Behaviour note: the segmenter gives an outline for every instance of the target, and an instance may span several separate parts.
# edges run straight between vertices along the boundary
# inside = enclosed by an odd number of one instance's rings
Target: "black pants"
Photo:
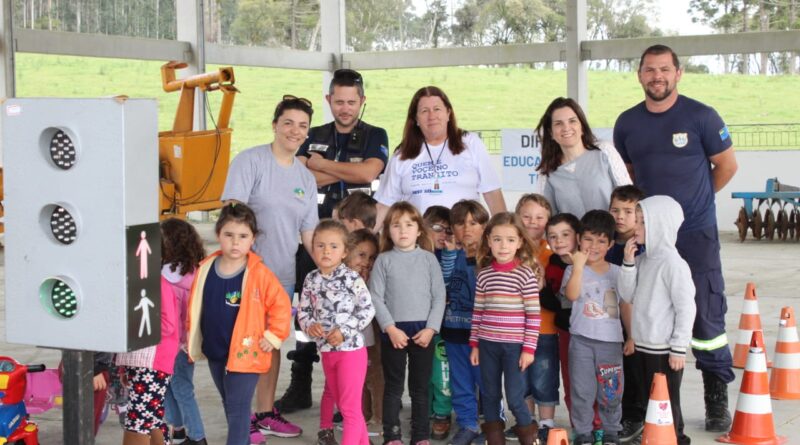
[[[642,382],[639,381],[641,374],[640,354],[635,353],[629,356],[623,356],[623,370],[625,377],[625,383],[622,400],[622,421],[626,420],[636,422],[643,422],[648,400],[649,392],[643,395],[641,392]]]
[[[669,354],[658,355],[645,353],[637,351],[634,355],[637,355],[641,371],[640,386],[639,391],[642,397],[642,405],[644,409],[648,406],[652,383],[654,379],[654,374],[658,372],[666,374],[667,384],[674,425],[679,445],[687,445],[691,443],[690,438],[684,434],[684,423],[682,415],[680,400],[680,388],[683,374],[683,370],[675,371],[671,369],[668,362],[669,358]],[[646,417],[644,410],[641,414],[642,418]]]
[[[319,361],[316,342],[306,342],[296,341],[295,351],[290,351],[286,357],[300,364],[308,365],[307,372],[310,377],[313,367],[313,363]],[[299,295],[302,291],[306,275],[317,268],[310,255],[301,243],[295,255],[296,269],[296,281],[295,288]],[[295,316],[294,322],[295,330],[297,331],[301,330]]]
[[[404,389],[406,368],[408,364],[408,384],[411,401],[412,418],[411,423],[411,444],[425,440],[429,440],[429,411],[428,388],[432,370],[432,364],[434,351],[433,342],[425,348],[419,346],[409,339],[406,347],[402,349],[395,349],[387,338],[382,338],[381,347],[381,354],[385,384],[383,406],[383,417],[384,443],[394,440],[401,440],[400,417],[401,399]]]

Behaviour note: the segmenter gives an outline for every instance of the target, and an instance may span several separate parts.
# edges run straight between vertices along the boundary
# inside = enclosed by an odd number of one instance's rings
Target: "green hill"
[[[555,97],[566,94],[566,72],[525,67],[451,67],[364,71],[368,102],[364,120],[387,128],[392,148],[398,143],[410,99],[414,92],[422,86],[435,85],[444,89],[453,103],[459,125],[467,130],[534,127],[548,103]],[[163,130],[171,127],[179,93],[166,94],[161,89],[160,62],[88,58],[16,53],[18,96],[94,97],[123,94],[133,97],[153,97],[159,100],[159,127]],[[680,85],[681,92],[714,106],[729,124],[800,123],[800,96],[797,92],[798,76],[757,76],[685,74]],[[235,67],[236,87],[242,92],[236,98],[232,120],[234,152],[272,139],[271,122],[274,106],[284,93],[310,98],[316,107],[313,125],[323,122],[323,105],[321,73],[312,71],[243,67]],[[591,71],[589,75],[590,103],[588,113],[591,125],[596,128],[611,127],[621,111],[642,100],[643,95],[634,73]],[[220,94],[210,93],[211,109],[216,113]]]

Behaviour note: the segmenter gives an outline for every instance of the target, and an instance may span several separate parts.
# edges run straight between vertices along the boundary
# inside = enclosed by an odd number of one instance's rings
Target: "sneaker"
[[[173,429],[172,432],[171,443],[174,445],[179,445],[183,443],[187,440],[186,431],[186,430],[182,428],[183,429]]]
[[[367,427],[367,431],[368,437],[374,437],[381,436],[382,434],[382,426],[380,426],[378,431],[375,431],[376,427],[373,427],[368,421],[366,425]],[[335,424],[334,428],[338,431],[344,431],[344,427],[343,423],[338,423],[340,424]]]
[[[275,407],[271,413],[267,413],[262,419],[260,416],[256,424],[260,430],[265,435],[271,435],[286,438],[296,437],[302,434],[302,429],[298,426],[290,422],[283,417]]]
[[[333,429],[321,429],[318,433],[317,445],[339,445],[335,438]]]
[[[616,433],[608,432],[610,433],[605,433],[602,442],[603,445],[620,445],[620,442],[619,437]]]
[[[367,427],[368,437],[375,437],[382,436],[383,432],[382,421],[377,421],[371,420],[367,422]]]
[[[258,426],[258,418],[254,415],[251,416],[250,433],[250,445],[260,445],[266,442],[266,438],[261,432]]]
[[[539,441],[542,445],[546,444],[549,436],[550,427],[546,425],[542,425],[538,430],[537,436]]]
[[[449,436],[451,424],[451,419],[449,415],[433,415],[432,418],[431,439],[436,440],[444,440]]]
[[[475,439],[479,436],[478,432],[471,430],[467,428],[460,428],[454,435],[448,445],[471,445]]]
[[[603,441],[604,435],[604,431],[602,430],[595,430],[592,432],[593,438],[593,445],[604,445]]]
[[[594,440],[592,435],[590,434],[583,434],[581,435],[577,435],[575,438],[573,443],[576,445],[594,445]]]
[[[622,421],[622,430],[619,434],[619,439],[623,442],[629,442],[636,437],[641,435],[644,427],[644,423],[640,421],[635,421],[626,419]]]
[[[513,426],[505,430],[504,435],[506,440],[509,441],[517,441],[519,440],[515,430],[515,426]]]

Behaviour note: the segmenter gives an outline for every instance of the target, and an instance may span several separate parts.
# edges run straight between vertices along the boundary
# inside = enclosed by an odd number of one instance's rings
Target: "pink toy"
[[[27,386],[24,398],[27,410],[31,414],[39,414],[48,411],[53,408],[62,406],[62,395],[63,391],[62,384],[59,378],[58,370],[54,369],[48,369],[40,373],[27,374]]]

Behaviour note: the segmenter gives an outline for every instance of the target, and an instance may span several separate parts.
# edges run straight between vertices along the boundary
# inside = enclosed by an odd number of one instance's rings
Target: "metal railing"
[[[736,150],[756,151],[761,150],[787,150],[800,149],[800,123],[788,123],[784,124],[744,124],[728,125],[729,130]],[[474,130],[482,139],[490,154],[498,154],[502,153],[500,129],[486,129],[484,130]]]

